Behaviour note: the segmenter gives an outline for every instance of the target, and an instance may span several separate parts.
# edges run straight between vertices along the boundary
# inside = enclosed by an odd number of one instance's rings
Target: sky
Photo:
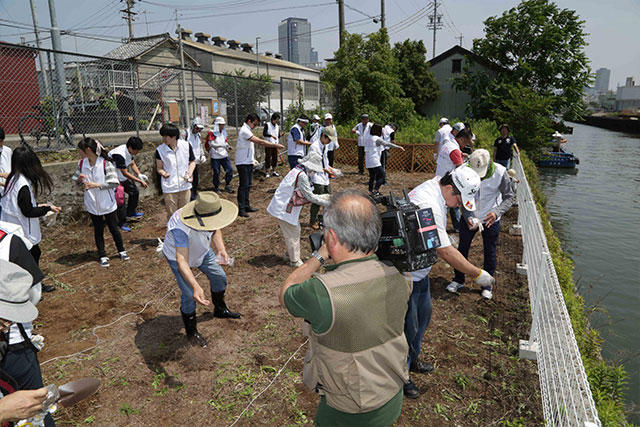
[[[194,32],[202,32],[255,44],[256,37],[260,37],[258,51],[278,52],[277,24],[287,17],[307,18],[311,23],[312,45],[319,53],[319,58],[331,58],[338,45],[338,7],[334,0],[136,0],[133,10],[138,13],[134,27],[134,36],[170,32],[175,35],[176,23],[176,7],[180,24]],[[576,10],[585,22],[588,44],[586,51],[593,70],[603,67],[611,69],[610,88],[614,90],[630,76],[640,83],[640,51],[636,42],[640,39],[640,0],[556,0],[560,7]],[[118,46],[120,39],[128,36],[127,25],[120,10],[124,8],[123,0],[54,0],[59,28],[78,35],[62,35],[63,50],[75,52],[101,55]],[[483,37],[483,21],[517,5],[518,0],[439,0],[438,5],[445,25],[436,34],[436,55],[459,43],[459,36],[463,36],[462,45],[470,50],[474,38]],[[426,29],[431,1],[417,0],[386,0],[386,21],[392,43],[408,39],[423,39],[429,59],[432,55],[432,31]],[[0,0],[0,41],[19,42],[23,36],[28,43],[35,42],[29,0]],[[380,14],[380,0],[345,0],[345,18],[348,32],[366,34],[377,30],[379,26],[370,18]],[[51,25],[47,0],[34,0],[38,25],[46,31]],[[41,32],[42,47],[51,47],[49,31]]]

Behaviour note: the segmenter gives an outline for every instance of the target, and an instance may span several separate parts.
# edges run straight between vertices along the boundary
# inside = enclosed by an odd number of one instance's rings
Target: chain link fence
[[[601,425],[567,310],[562,292],[550,254],[540,218],[519,157],[514,157],[513,165],[520,182],[517,193],[519,212],[519,223],[522,227],[523,249],[523,263],[526,267],[530,297],[532,316],[532,322],[529,341],[521,343],[520,356],[537,359],[545,422],[552,426],[597,426]]]
[[[129,60],[48,50],[0,42],[0,127],[4,128],[8,141],[25,144],[39,151],[54,151],[74,148],[81,135],[92,135],[109,144],[111,140],[121,143],[131,135],[146,136],[156,135],[163,123],[173,123],[185,129],[195,117],[200,117],[206,126],[211,126],[218,115],[224,117],[230,130],[241,127],[248,113],[257,113],[264,124],[274,112],[281,112],[284,122],[289,112],[302,105],[307,110],[322,110],[330,98],[323,96],[320,81],[270,77],[262,74],[258,78],[202,71],[194,61],[183,68],[168,61],[165,65],[150,61]],[[44,57],[45,70],[38,68],[39,54]]]

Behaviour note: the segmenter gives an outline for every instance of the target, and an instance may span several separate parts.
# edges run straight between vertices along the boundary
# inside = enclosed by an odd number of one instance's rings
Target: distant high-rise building
[[[601,68],[596,71],[596,76],[594,85],[594,89],[596,93],[601,92],[606,92],[609,90],[610,76],[611,70],[605,68]]]
[[[279,50],[284,59],[298,64],[305,65],[313,62],[311,58],[311,26],[306,18],[299,18],[289,17],[280,22],[278,26]]]
[[[314,64],[318,62],[318,53],[312,46],[310,54],[310,62]]]

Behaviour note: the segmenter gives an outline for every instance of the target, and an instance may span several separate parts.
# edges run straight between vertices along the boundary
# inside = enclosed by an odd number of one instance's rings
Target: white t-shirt
[[[435,141],[434,153],[435,153],[434,157],[438,158],[437,157],[442,143],[451,137],[452,128],[449,124],[445,124],[436,132],[434,141]]]
[[[329,166],[328,157],[328,145],[323,145],[319,139],[313,142],[311,146],[309,146],[309,153],[316,152],[322,159],[324,169]],[[324,185],[330,185],[330,180],[328,174],[325,172],[317,172],[312,175],[311,181],[313,184]]]
[[[11,165],[12,149],[5,145],[2,147],[0,147],[0,173],[4,173],[8,174],[11,170]],[[0,178],[0,183],[5,183],[5,178]]]
[[[358,146],[363,146],[363,148],[366,144],[367,138],[369,137],[369,133],[372,126],[372,122],[367,122],[366,126],[361,122],[360,122],[351,130],[354,130],[359,131],[360,135],[358,135]]]
[[[249,139],[254,136],[252,131],[248,124],[244,123],[238,133],[235,161],[236,165],[254,165],[255,149],[254,143]]]
[[[440,240],[440,249],[452,245],[446,232],[447,216],[447,209],[446,202],[442,194],[439,183],[441,178],[436,176],[414,188],[408,195],[410,200],[415,204],[421,208],[431,208],[433,213],[435,223],[437,228],[438,236]],[[428,268],[411,272],[410,273],[414,282],[424,279],[430,271],[431,267]]]
[[[167,230],[164,241],[163,248],[163,253],[170,261],[176,261],[176,248],[172,229],[178,229],[184,232],[187,236],[189,240],[189,255],[188,263],[190,267],[195,268],[201,266],[204,258],[211,247],[211,240],[214,232],[197,230],[191,228],[184,224],[180,216],[182,207],[174,212],[167,224]]]

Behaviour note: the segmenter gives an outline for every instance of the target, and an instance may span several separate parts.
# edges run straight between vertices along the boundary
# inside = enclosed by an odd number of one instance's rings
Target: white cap
[[[453,125],[453,129],[454,129],[459,132],[464,129],[465,129],[464,123],[460,122],[458,122]]]
[[[490,157],[490,153],[485,149],[477,149],[469,156],[468,163],[469,167],[475,171],[481,178],[484,178],[486,174],[491,161]]]
[[[195,117],[192,122],[192,127],[197,127],[200,129],[204,129],[204,126],[201,118],[199,117]]]
[[[330,113],[326,113],[324,116],[324,120],[329,120],[331,119],[332,121],[332,115]]]
[[[552,137],[557,138],[562,138],[563,136],[562,134],[557,131],[555,131],[555,132],[552,136]]]
[[[312,117],[313,120],[320,120],[320,117],[316,114],[315,113]]]
[[[221,116],[217,116],[214,122],[215,125],[223,124],[226,124],[225,119]]]
[[[449,122],[448,118],[442,117],[439,122],[441,124],[448,124]]]
[[[455,186],[461,194],[462,202],[464,208],[470,211],[474,211],[476,209],[475,198],[481,184],[481,180],[479,176],[471,167],[461,166],[451,172],[452,178]]]

